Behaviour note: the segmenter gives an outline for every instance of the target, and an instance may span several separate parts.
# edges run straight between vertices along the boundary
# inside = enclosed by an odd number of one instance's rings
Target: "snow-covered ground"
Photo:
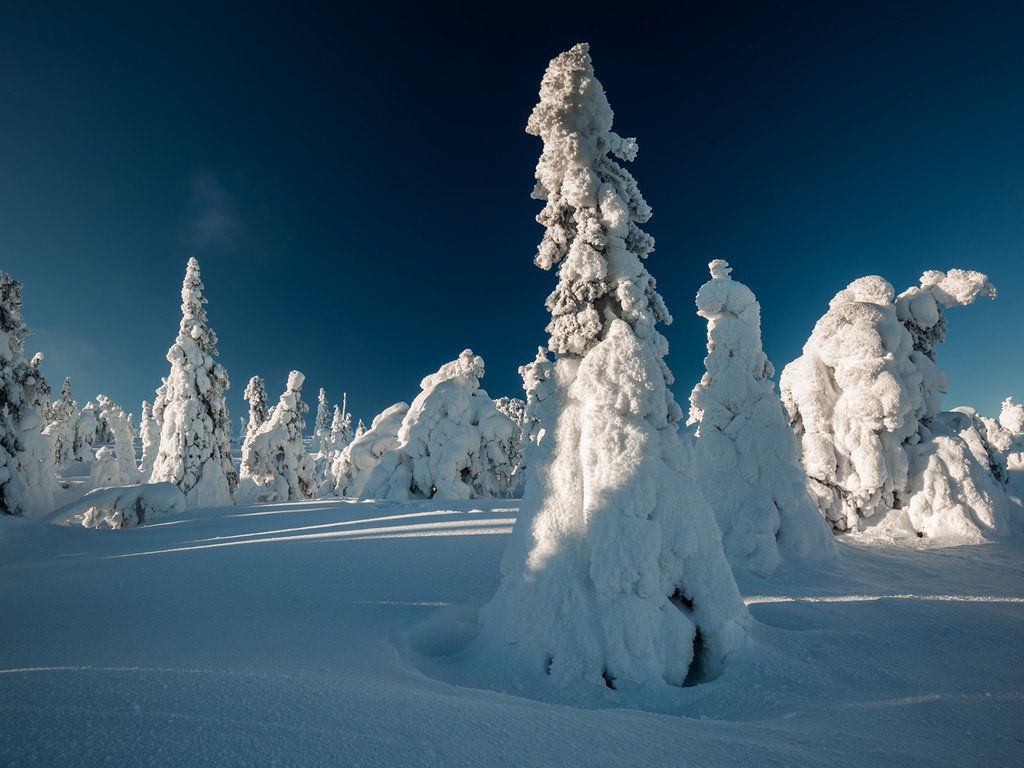
[[[544,699],[477,688],[454,656],[473,635],[475,610],[498,588],[498,563],[516,513],[516,502],[363,502],[333,500],[190,511],[151,525],[114,531],[52,526],[0,515],[0,765],[35,766],[604,766],[1014,766],[1024,764],[1024,547],[1019,532],[1002,542],[945,549],[889,548],[842,542],[836,563],[765,578],[742,577],[740,585],[755,619],[754,648],[715,681],[681,690],[656,713],[635,709],[627,691],[595,690],[568,707],[566,690],[530,691]]]

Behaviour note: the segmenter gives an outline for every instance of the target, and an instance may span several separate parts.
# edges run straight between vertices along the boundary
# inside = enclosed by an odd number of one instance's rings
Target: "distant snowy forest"
[[[483,678],[543,676],[604,686],[683,686],[715,678],[747,645],[751,619],[734,577],[741,572],[766,579],[785,568],[829,560],[844,537],[864,543],[973,544],[1007,536],[1021,508],[1013,473],[1024,472],[1024,406],[1007,394],[1000,414],[983,415],[967,405],[943,412],[939,403],[948,383],[939,363],[950,311],[997,295],[989,276],[967,269],[923,269],[920,283],[898,292],[883,276],[867,275],[837,290],[797,358],[777,372],[763,351],[759,300],[722,259],[709,263],[709,280],[696,290],[696,312],[708,321],[705,373],[690,391],[688,411],[675,400],[661,326],[673,320],[645,264],[655,242],[641,227],[652,214],[625,162],[636,158],[637,142],[612,131],[613,114],[584,43],[551,61],[526,130],[543,141],[534,192],[544,233],[534,262],[558,276],[548,300],[550,342],[520,369],[524,392],[494,400],[484,388],[485,362],[468,348],[409,388],[410,397],[363,421],[349,412],[343,390],[307,394],[300,370],[277,384],[252,376],[244,389],[249,414],[233,422],[226,405],[229,374],[218,362],[218,338],[210,324],[199,262],[190,258],[183,278],[180,328],[167,353],[168,374],[136,411],[99,394],[81,406],[67,378],[56,395],[40,371],[41,355],[28,356],[19,281],[0,272],[0,512],[56,524],[119,529],[153,522],[194,508],[345,498],[399,501],[521,498],[518,518],[501,565],[502,585],[480,614],[481,630],[465,660]]]

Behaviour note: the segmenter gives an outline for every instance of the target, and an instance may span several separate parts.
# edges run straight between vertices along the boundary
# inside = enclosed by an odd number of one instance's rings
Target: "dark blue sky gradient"
[[[103,392],[136,413],[168,370],[164,355],[177,332],[180,283],[188,256],[199,258],[223,362],[232,380],[232,417],[245,414],[240,392],[251,374],[263,375],[275,399],[293,367],[306,373],[309,402],[322,385],[333,402],[347,389],[353,414],[368,421],[390,402],[414,398],[419,380],[468,346],[486,359],[491,396],[521,393],[517,370],[546,339],[544,300],[556,279],[531,264],[542,229],[533,220],[541,205],[529,198],[541,142],[523,132],[547,61],[576,42],[587,41],[622,135],[637,136],[641,153],[631,168],[655,213],[648,227],[658,245],[648,264],[677,321],[667,330],[680,402],[702,372],[705,327],[691,303],[711,258],[726,258],[762,302],[766,351],[779,369],[796,356],[831,296],[859,275],[880,273],[902,291],[926,269],[970,268],[988,272],[1001,296],[950,313],[950,333],[938,360],[952,381],[945,405],[972,404],[991,414],[1007,394],[1024,397],[1024,363],[1020,344],[1024,298],[1024,10],[1013,4],[682,2],[672,10],[630,9],[598,16],[599,4],[390,5],[374,10],[297,4],[191,5],[6,3],[0,12],[0,267],[25,283],[25,318],[36,334],[27,347],[48,354],[44,369],[54,385],[70,374],[79,404]]]

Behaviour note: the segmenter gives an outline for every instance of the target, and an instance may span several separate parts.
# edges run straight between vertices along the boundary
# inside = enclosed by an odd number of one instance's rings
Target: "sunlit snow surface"
[[[516,502],[376,503],[335,500],[190,511],[157,524],[117,531],[57,527],[0,516],[0,765],[37,766],[319,766],[703,766],[1006,766],[1024,763],[1024,553],[1019,520],[1008,541],[945,549],[888,548],[843,542],[834,564],[740,581],[756,624],[752,654],[729,665],[723,677],[658,700],[655,714],[639,692],[559,688],[540,678],[531,689],[503,692],[481,689],[457,655],[475,633],[475,612],[497,589],[499,559],[515,516]]]

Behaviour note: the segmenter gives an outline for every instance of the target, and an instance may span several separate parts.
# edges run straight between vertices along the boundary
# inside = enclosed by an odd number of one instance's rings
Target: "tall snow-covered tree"
[[[59,398],[52,403],[50,410],[50,420],[43,432],[50,439],[54,455],[55,466],[60,468],[74,461],[74,420],[78,409],[72,395],[70,378],[65,378]]]
[[[948,380],[934,362],[935,346],[942,339],[946,326],[943,309],[971,303],[978,295],[994,296],[994,289],[983,274],[961,270],[926,272],[918,286],[896,297],[892,286],[880,276],[859,277],[831,300],[828,312],[817,322],[801,356],[784,368],[780,383],[782,399],[801,444],[803,462],[816,504],[836,531],[859,530],[862,521],[907,506],[913,484],[911,460],[921,451],[916,447],[932,434],[927,424],[939,414],[941,394]]]
[[[696,297],[697,313],[708,320],[706,371],[692,392],[689,423],[698,425],[695,459],[700,486],[722,531],[724,549],[732,566],[765,576],[773,573],[784,559],[800,560],[828,554],[833,550],[829,528],[808,494],[806,475],[799,461],[799,448],[773,383],[774,368],[762,349],[759,304],[749,287],[732,279],[728,262],[716,260],[709,264],[712,279],[701,286]]]
[[[204,290],[197,259],[190,258],[182,288],[182,317],[177,338],[166,355],[171,367],[160,396],[161,424],[160,445],[151,476],[151,482],[172,482],[182,491],[189,506],[217,506],[233,504],[238,478],[230,453],[230,422],[225,396],[230,384],[226,370],[217,361],[217,336],[207,323]]]
[[[302,440],[305,424],[304,414],[308,412],[308,406],[300,399],[304,376],[300,371],[291,371],[286,388],[270,416],[243,447],[242,456],[240,496],[249,502],[279,502],[311,498],[316,490],[313,459],[306,453]]]
[[[34,516],[44,514],[52,509],[55,483],[53,453],[49,439],[43,435],[44,421],[40,404],[50,397],[50,391],[36,364],[24,357],[24,340],[28,330],[22,319],[22,284],[4,272],[0,272],[0,513]]]
[[[500,477],[510,477],[513,470],[508,450],[515,428],[511,421],[494,407],[494,403],[479,384],[484,372],[484,360],[467,349],[455,360],[445,364],[436,373],[422,379],[420,392],[406,413],[397,436],[397,445],[382,456],[362,492],[364,498],[406,499],[411,498],[463,499],[499,496],[505,488]]]
[[[160,427],[153,413],[153,407],[148,401],[142,401],[142,413],[140,421],[140,426],[142,453],[140,471],[144,481],[149,482],[159,449],[160,435]]]
[[[539,443],[534,451],[520,513],[503,562],[503,583],[481,614],[483,628],[476,647],[486,657],[510,657],[525,675],[546,674],[560,682],[580,680],[602,685],[680,686],[717,674],[746,643],[748,615],[725,556],[714,517],[691,477],[689,454],[677,431],[682,412],[669,390],[671,374],[663,359],[669,346],[656,325],[672,321],[643,260],[653,248],[653,239],[639,228],[651,215],[633,177],[614,158],[632,160],[637,144],[612,132],[612,110],[594,74],[587,45],[581,44],[553,59],[541,83],[540,101],[529,118],[527,132],[544,140],[534,197],[547,202],[538,220],[547,227],[535,261],[544,270],[558,266],[558,283],[547,304],[552,316],[548,347],[556,357],[537,399]]]

